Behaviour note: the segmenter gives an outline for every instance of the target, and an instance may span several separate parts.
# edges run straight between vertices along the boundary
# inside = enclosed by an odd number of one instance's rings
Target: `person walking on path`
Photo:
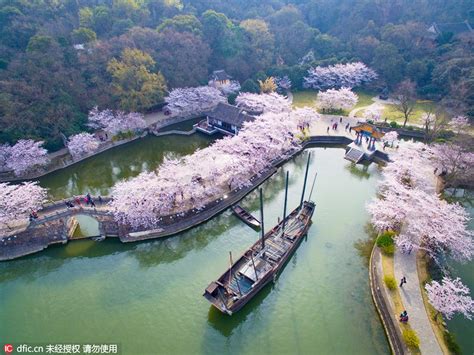
[[[330,128],[328,125],[327,130],[327,134],[329,134]]]
[[[405,285],[407,283],[406,278],[404,275],[401,279],[400,286],[398,287],[402,287],[404,283]]]

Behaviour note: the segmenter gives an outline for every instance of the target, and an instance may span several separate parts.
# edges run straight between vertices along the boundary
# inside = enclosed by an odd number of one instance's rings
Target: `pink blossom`
[[[100,143],[92,134],[88,133],[79,133],[79,134],[69,137],[69,140],[67,146],[70,152],[74,159],[76,159],[91,153],[95,151],[99,148]]]
[[[291,104],[289,100],[283,96],[276,93],[263,94],[259,94],[243,92],[236,98],[236,102],[237,106],[242,108],[247,111],[254,114],[269,113],[274,113],[287,112],[291,111]]]
[[[227,96],[229,95],[238,93],[240,91],[241,87],[240,83],[237,81],[231,81],[227,84],[220,85],[218,89],[225,95]]]
[[[469,127],[469,119],[465,116],[457,116],[453,118],[450,120],[449,125],[459,133],[460,132],[464,130],[468,127]]]
[[[3,149],[4,159],[6,155],[6,164],[7,168],[14,171],[15,175],[21,176],[37,167],[46,165],[49,161],[47,154],[47,150],[42,147],[43,141],[36,142],[32,140],[19,140],[13,147],[4,147]]]
[[[208,110],[215,108],[219,102],[227,102],[226,98],[217,88],[206,86],[200,86],[202,87],[186,88],[181,88],[173,89],[165,99],[168,108],[173,114],[180,115],[187,115],[193,113],[202,113]]]
[[[121,111],[117,111],[115,112],[107,109],[100,112],[97,107],[90,111],[88,119],[88,126],[94,129],[102,129],[110,134],[115,135],[121,132],[130,132],[139,131],[147,127],[143,114],[134,112],[128,113]]]
[[[399,232],[395,239],[397,246],[403,249],[408,250],[413,248],[425,250],[436,262],[441,254],[447,254],[459,261],[471,260],[474,253],[473,233],[468,229],[469,215],[461,205],[455,203],[450,204],[443,200],[436,194],[434,168],[435,155],[432,149],[422,143],[404,142],[400,147],[397,153],[391,155],[392,160],[383,170],[383,178],[379,187],[379,197],[368,204],[367,208],[372,217],[372,223],[378,231],[382,232],[387,229],[392,229]]]
[[[390,131],[386,133],[385,133],[383,137],[382,138],[383,141],[390,143],[392,143],[398,140],[398,133],[395,131]]]
[[[290,90],[292,86],[292,83],[289,77],[285,75],[286,76],[280,77],[276,77],[274,80],[275,84],[281,89],[286,90]]]
[[[8,224],[10,222],[27,218],[32,211],[37,211],[42,207],[42,203],[45,201],[47,193],[46,189],[42,188],[35,182],[25,182],[21,184],[16,184],[0,183],[0,224]]]
[[[129,224],[133,227],[155,227],[160,224],[159,217],[174,213],[179,213],[195,208],[199,209],[230,192],[230,190],[250,186],[252,176],[259,175],[271,166],[273,160],[287,156],[298,147],[301,140],[301,127],[310,123],[318,117],[316,111],[303,109],[288,113],[268,113],[258,117],[255,121],[245,123],[238,135],[217,140],[214,144],[191,155],[177,159],[166,159],[156,171],[144,173],[133,179],[115,184],[112,193],[114,199],[111,205],[119,222]]]
[[[316,106],[320,109],[325,110],[338,110],[349,109],[356,105],[359,97],[348,88],[342,88],[340,89],[330,89],[326,91],[320,91],[317,96],[316,102]]]
[[[318,90],[323,90],[331,88],[339,88],[344,87],[353,88],[369,82],[377,78],[377,74],[371,69],[361,62],[353,62],[355,63],[340,64],[324,67],[318,66],[314,68],[310,68],[308,71],[308,76],[305,77],[303,86],[306,88],[310,88]]]
[[[474,312],[474,302],[470,295],[470,290],[461,282],[459,278],[453,279],[444,276],[441,283],[434,281],[425,285],[425,289],[427,292],[428,300],[436,310],[444,315],[448,320],[452,318],[455,313],[462,313],[467,319],[471,320]]]

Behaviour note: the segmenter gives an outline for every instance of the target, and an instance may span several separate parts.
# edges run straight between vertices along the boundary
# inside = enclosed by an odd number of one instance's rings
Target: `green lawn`
[[[305,91],[301,91],[293,92],[293,107],[295,108],[299,108],[307,106],[312,107],[314,106],[314,104],[316,97],[317,93],[316,91],[304,90]]]
[[[293,92],[293,107],[297,108],[306,107],[304,106],[314,107],[314,103],[317,95],[317,91],[309,90],[299,91]],[[371,99],[377,94],[375,93],[364,90],[353,90],[359,96],[359,100],[357,104],[354,108],[362,107],[367,106],[373,103]],[[344,112],[344,114],[348,114],[348,112]]]
[[[426,100],[416,102],[416,104],[414,109],[407,123],[418,124],[422,124],[421,118],[423,113],[431,111],[434,112],[436,106],[434,102]],[[383,118],[387,117],[387,121],[395,121],[403,124],[404,119],[403,114],[397,111],[394,105],[387,105],[382,115]]]

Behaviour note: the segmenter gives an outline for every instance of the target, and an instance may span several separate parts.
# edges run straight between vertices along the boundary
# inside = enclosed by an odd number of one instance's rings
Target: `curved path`
[[[352,140],[344,136],[314,136],[303,143],[301,149],[296,149],[290,153],[288,158],[274,160],[270,168],[253,177],[251,186],[230,192],[226,198],[220,198],[211,202],[201,210],[192,210],[176,215],[162,217],[160,228],[152,230],[132,230],[126,226],[117,223],[114,219],[113,213],[105,203],[110,199],[104,198],[104,204],[97,204],[97,208],[83,206],[67,209],[64,200],[53,203],[47,206],[39,214],[39,219],[32,223],[25,229],[0,239],[0,260],[9,260],[40,251],[55,243],[64,243],[68,241],[68,224],[70,217],[79,214],[87,214],[99,220],[99,227],[102,235],[119,237],[122,242],[134,242],[142,240],[165,237],[173,235],[196,226],[212,218],[240,200],[275,173],[279,167],[299,153],[308,146],[316,144],[333,144],[338,145],[350,143]]]
[[[394,268],[396,280],[400,280],[405,276],[408,282],[399,289],[403,304],[409,316],[409,321],[411,328],[415,330],[420,340],[420,350],[422,354],[439,355],[443,354],[433,330],[425,308],[421,292],[420,283],[417,270],[416,257],[416,252],[408,254],[400,252],[397,248],[394,258]]]

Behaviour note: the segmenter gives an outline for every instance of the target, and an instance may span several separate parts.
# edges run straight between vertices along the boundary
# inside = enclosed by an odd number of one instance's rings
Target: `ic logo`
[[[4,347],[5,354],[6,353],[8,354],[13,352],[13,345],[9,344],[5,344]]]

